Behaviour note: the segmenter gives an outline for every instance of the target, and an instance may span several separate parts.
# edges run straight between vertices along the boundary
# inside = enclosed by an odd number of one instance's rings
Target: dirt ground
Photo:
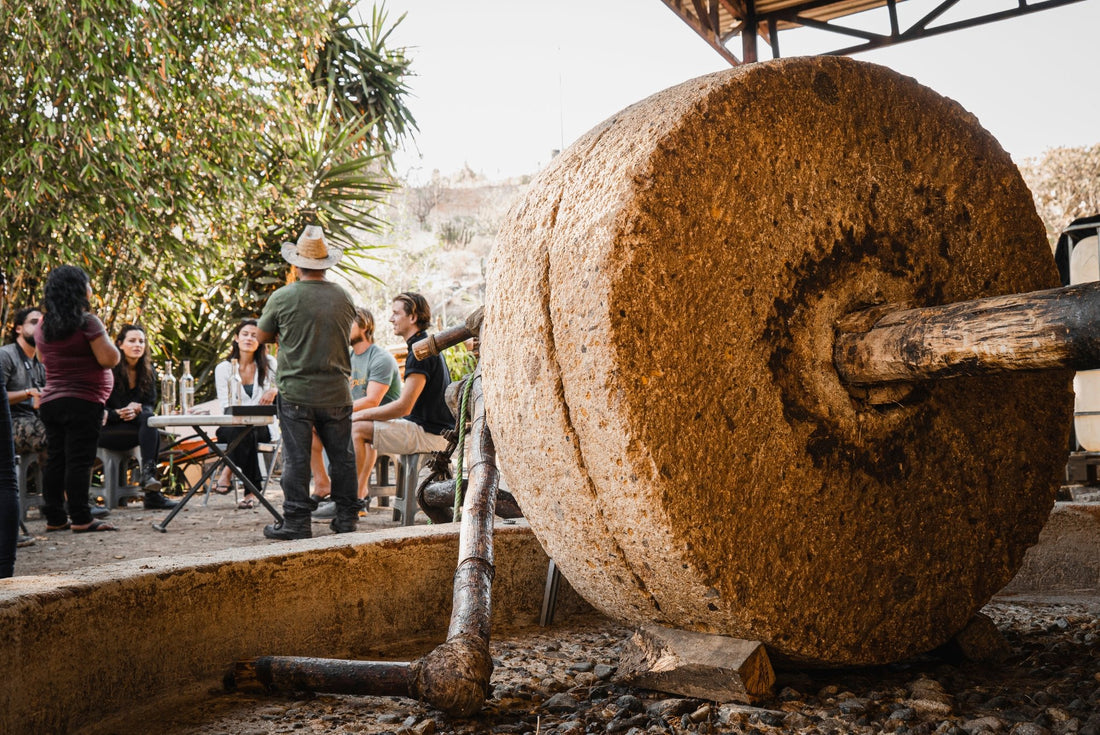
[[[196,494],[169,524],[164,534],[151,526],[164,520],[170,511],[145,511],[139,501],[112,511],[108,520],[120,531],[85,534],[45,531],[45,522],[33,507],[28,511],[27,529],[35,538],[35,545],[17,549],[16,576],[36,575],[75,569],[123,560],[165,557],[169,558],[200,551],[283,543],[266,539],[262,535],[264,525],[274,522],[271,514],[260,505],[251,510],[238,510],[233,494],[204,496]],[[379,507],[376,501],[367,515],[360,518],[360,531],[396,527],[391,508]],[[282,511],[282,492],[274,480],[267,490],[267,496],[277,510]],[[327,520],[311,525],[315,536],[330,534]],[[427,523],[425,515],[418,513],[416,523]]]

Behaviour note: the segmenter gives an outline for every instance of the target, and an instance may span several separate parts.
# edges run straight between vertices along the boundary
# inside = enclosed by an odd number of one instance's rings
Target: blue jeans
[[[4,384],[0,381],[0,578],[7,578],[13,576],[18,534],[19,511],[17,486],[15,476],[14,449],[11,430],[11,422],[6,390]]]
[[[284,513],[287,519],[308,517],[313,507],[308,495],[311,476],[310,463],[312,434],[315,429],[330,460],[331,498],[336,504],[337,518],[346,521],[357,520],[359,507],[355,459],[351,433],[351,406],[325,407],[313,407],[290,403],[278,398],[278,414],[282,436],[284,460],[281,483],[284,495]]]

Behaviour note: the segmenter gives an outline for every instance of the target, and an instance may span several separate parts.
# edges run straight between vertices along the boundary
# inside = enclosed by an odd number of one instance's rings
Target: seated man
[[[353,401],[353,411],[393,402],[401,393],[401,383],[396,359],[386,350],[374,343],[375,322],[372,313],[364,307],[356,307],[356,316],[350,331],[351,356],[351,374],[349,378]],[[320,442],[315,433],[313,441],[313,455],[311,460],[314,476],[315,500],[325,500],[311,516],[315,519],[335,517],[335,504],[327,500],[329,482],[323,459]],[[362,441],[353,441],[356,459],[359,499],[368,503],[369,479],[377,454],[370,445]]]
[[[46,447],[45,427],[38,415],[38,402],[41,390],[45,383],[45,371],[37,356],[34,333],[43,313],[34,307],[26,307],[16,312],[12,332],[13,342],[0,348],[0,378],[6,387],[11,414],[14,445],[16,454],[43,453]]]
[[[445,402],[444,392],[451,379],[442,355],[420,360],[413,355],[412,344],[425,337],[431,317],[430,307],[422,295],[412,292],[403,292],[393,299],[391,321],[395,334],[405,339],[408,346],[404,377],[398,399],[386,404],[353,412],[353,441],[370,443],[377,453],[395,455],[433,452],[445,450],[448,442],[441,434],[454,428],[455,420]]]

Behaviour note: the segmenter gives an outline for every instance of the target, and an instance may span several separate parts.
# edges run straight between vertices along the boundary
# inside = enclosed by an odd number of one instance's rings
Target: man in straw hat
[[[265,538],[287,540],[311,537],[310,515],[316,504],[310,498],[310,452],[313,431],[317,433],[330,460],[331,498],[336,504],[336,516],[329,526],[337,533],[356,531],[359,509],[355,459],[351,437],[352,398],[349,387],[350,363],[347,346],[356,308],[345,290],[326,279],[326,270],[342,259],[342,250],[327,243],[321,226],[307,226],[296,243],[283,243],[281,256],[297,270],[299,280],[275,291],[268,299],[258,324],[261,342],[279,341],[276,382],[279,394],[277,401],[284,456],[281,484],[284,494],[284,522],[264,527]]]

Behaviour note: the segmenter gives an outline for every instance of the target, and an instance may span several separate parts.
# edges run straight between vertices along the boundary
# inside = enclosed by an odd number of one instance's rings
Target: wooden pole
[[[494,575],[493,544],[493,520],[499,477],[495,461],[495,448],[486,423],[479,366],[474,372],[471,393],[473,420],[471,434],[475,440],[460,533],[458,566],[454,578],[452,617],[446,641],[424,657],[414,662],[367,662],[295,657],[264,657],[238,662],[225,681],[226,688],[256,691],[303,691],[382,696],[408,696],[422,701],[454,717],[467,717],[479,711],[488,695],[490,678],[493,666],[489,648],[492,579]]]
[[[413,354],[419,359],[440,354],[444,350],[473,337],[479,337],[484,315],[484,307],[482,306],[473,311],[466,319],[464,324],[449,328],[427,337],[413,344]]]
[[[1065,368],[1081,370],[1100,367],[1100,282],[1035,292],[992,297],[934,307],[914,308],[881,306],[848,315],[837,323],[838,334],[834,347],[834,362],[841,379],[850,387],[1027,370]]]

